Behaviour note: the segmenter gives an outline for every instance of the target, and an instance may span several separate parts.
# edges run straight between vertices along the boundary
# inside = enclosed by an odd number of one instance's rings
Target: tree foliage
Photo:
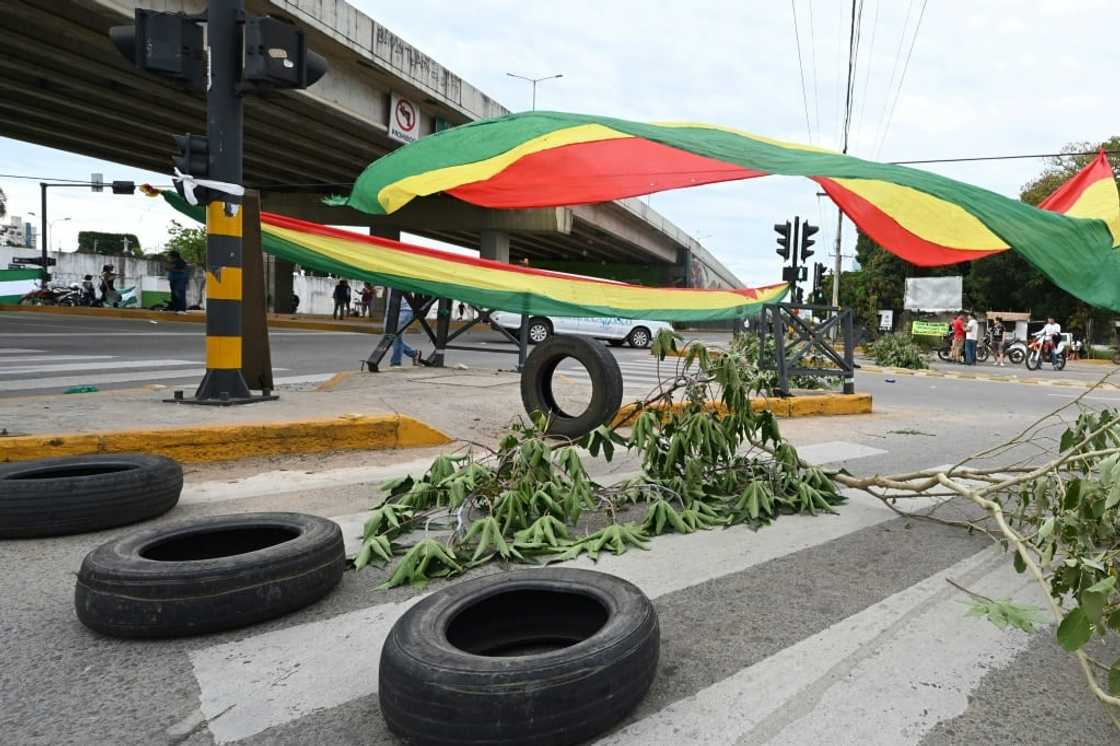
[[[205,227],[186,227],[173,219],[168,226],[169,239],[165,245],[165,250],[177,250],[187,263],[203,266],[206,264],[207,234]]]
[[[694,343],[679,360],[672,383],[637,406],[628,433],[603,426],[577,441],[555,440],[544,435],[546,420],[515,421],[494,450],[477,448],[437,458],[423,475],[386,483],[387,499],[370,514],[356,566],[397,563],[382,587],[425,583],[430,578],[452,576],[489,561],[544,563],[649,548],[649,539],[664,533],[689,533],[742,523],[757,529],[788,513],[828,513],[842,501],[829,474],[801,463],[793,446],[782,439],[771,413],[753,411],[749,400],[770,382],[754,363],[758,352],[746,352],[749,338],[741,338],[720,352]],[[579,449],[610,461],[619,449],[639,454],[642,466],[640,477],[606,487],[590,478],[582,461]],[[680,338],[662,331],[653,344],[662,363]],[[433,523],[451,532],[443,542],[427,534]],[[403,540],[421,528],[426,536],[408,546]]]
[[[144,255],[138,236],[130,233],[114,233],[95,231],[79,231],[78,236],[78,251],[85,253],[94,253],[106,255],[127,255],[140,257]]]

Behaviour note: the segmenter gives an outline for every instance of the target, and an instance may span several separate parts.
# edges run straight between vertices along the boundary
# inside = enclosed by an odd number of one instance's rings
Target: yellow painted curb
[[[751,400],[752,410],[756,412],[768,410],[778,417],[834,416],[864,414],[870,414],[873,410],[873,400],[871,394],[834,394],[795,396],[785,398],[773,397],[755,398]],[[639,411],[639,405],[632,403],[623,406],[612,420],[611,427],[615,427],[633,424]],[[708,401],[705,408],[708,411],[726,414],[726,409],[722,402]],[[678,413],[682,411],[685,405],[679,402],[673,404],[671,408],[673,412]],[[649,408],[663,411],[667,408],[662,402]]]
[[[351,378],[355,375],[355,371],[341,371],[319,385],[315,390],[326,392],[334,391],[338,386]]]
[[[22,461],[41,458],[99,453],[141,452],[166,456],[184,463],[223,461],[271,455],[317,453],[330,451],[408,448],[442,445],[453,441],[446,434],[412,417],[393,415],[354,416],[298,421],[265,422],[214,426],[197,426],[91,433],[71,433],[21,436],[0,438],[0,462]]]

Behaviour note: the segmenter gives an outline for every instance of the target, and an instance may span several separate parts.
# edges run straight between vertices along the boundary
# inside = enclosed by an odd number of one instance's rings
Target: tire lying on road
[[[645,696],[654,678],[659,654],[659,623],[653,604],[638,588],[620,578],[586,570],[557,568],[509,573],[457,583],[426,598],[406,612],[391,629],[382,650],[379,673],[380,709],[391,731],[415,744],[447,746],[469,744],[542,746],[581,743],[619,723]]]
[[[115,454],[69,457],[20,462],[0,465],[0,538],[29,538],[89,532],[138,522],[163,514],[176,505],[183,486],[182,469],[177,462],[164,457],[142,454]]]
[[[118,637],[175,637],[235,628],[273,618],[306,606],[328,593],[340,581],[345,565],[342,529],[330,519],[295,513],[248,513],[187,520],[133,531],[99,547],[85,557],[78,574],[75,593],[76,613],[81,622],[95,631]]]
[[[554,335],[535,347],[528,357],[521,375],[521,395],[526,411],[531,415],[539,412],[548,415],[550,419],[548,430],[550,434],[578,438],[612,419],[621,405],[623,392],[623,379],[617,361],[607,348],[592,338],[572,335]],[[592,396],[587,408],[581,413],[573,415],[563,410],[558,403],[553,391],[553,377],[559,364],[567,358],[573,358],[583,365],[591,378]]]

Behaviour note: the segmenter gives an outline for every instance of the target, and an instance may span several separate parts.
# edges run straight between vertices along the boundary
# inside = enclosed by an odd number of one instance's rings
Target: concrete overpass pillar
[[[509,234],[503,231],[495,230],[482,230],[480,234],[480,252],[481,258],[488,259],[505,263],[509,263]]]
[[[370,319],[384,320],[389,294],[389,289],[384,287],[381,298],[374,297],[371,303],[370,314]],[[390,239],[396,241],[400,241],[400,228],[383,225],[374,225],[369,227],[369,232],[371,236]]]
[[[278,313],[293,313],[294,277],[295,266],[292,262],[273,256],[265,255],[266,266],[267,292],[271,299],[271,311]]]

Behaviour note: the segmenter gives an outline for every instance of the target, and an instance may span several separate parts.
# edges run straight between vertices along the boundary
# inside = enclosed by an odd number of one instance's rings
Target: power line
[[[903,88],[911,57],[917,40],[925,10],[928,0],[923,0],[915,30],[899,82],[899,85],[887,119],[884,128],[882,137],[875,153],[877,159],[888,136],[891,123],[893,119],[893,115]]]
[[[842,148],[842,152],[847,153],[852,117],[852,109],[854,101],[855,82],[858,71],[858,58],[861,35],[863,0],[858,0],[858,11],[857,7],[857,0],[852,0],[852,6],[849,45],[849,59],[845,103],[845,109]]]
[[[938,163],[973,162],[982,161],[996,161],[1003,160],[1049,158],[1071,156],[1097,155],[1101,150],[1090,151],[1042,154],[1031,154],[988,156],[981,156],[931,159],[896,161],[888,162],[894,165],[908,165]],[[1120,155],[1120,150],[1104,150],[1105,155]]]
[[[793,19],[793,25],[797,50],[797,55],[799,66],[801,87],[802,93],[805,118],[810,144],[813,142],[812,131],[809,114],[809,109],[807,101],[807,90],[801,51],[801,47],[797,19],[797,14],[795,0],[790,0]]]
[[[812,73],[814,96],[815,124],[819,138],[821,133],[820,122],[818,77],[815,50],[816,46],[815,41],[815,35],[813,7],[813,0],[809,0],[808,9],[809,7],[810,45]]]
[[[897,75],[899,62],[901,61],[901,53],[904,43],[909,20],[912,10],[914,0],[909,0],[903,26],[899,36],[899,40],[894,60],[892,64],[891,73],[886,90],[883,107],[876,130],[876,134],[872,141],[875,142],[879,139],[878,135],[882,128],[883,122],[885,121],[891,98],[891,95]]]
[[[92,183],[87,179],[68,179],[43,176],[12,174],[6,174],[0,173],[0,178],[20,179],[49,182],[62,182],[84,184]]]
[[[870,48],[865,67],[865,73],[864,92],[858,115],[856,121],[856,128],[857,132],[862,131],[864,120],[864,114],[870,90],[869,85],[870,75],[873,62],[873,57],[877,35],[877,28],[879,20],[879,12],[882,4],[881,0],[877,0],[876,2]]]

